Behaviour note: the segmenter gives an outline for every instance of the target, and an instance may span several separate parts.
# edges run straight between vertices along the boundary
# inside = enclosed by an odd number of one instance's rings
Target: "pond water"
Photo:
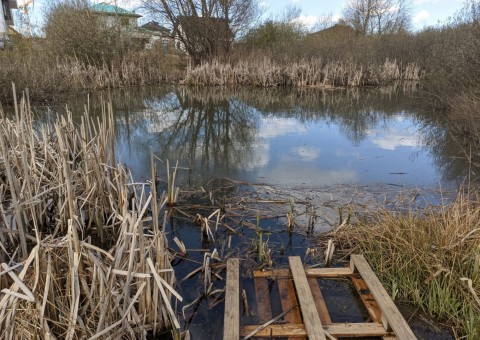
[[[181,171],[184,180],[193,185],[212,178],[227,178],[254,183],[262,183],[284,188],[321,188],[325,186],[352,184],[443,187],[463,181],[467,176],[468,167],[465,157],[453,141],[446,127],[433,118],[431,113],[423,111],[414,105],[415,94],[405,94],[401,89],[341,90],[320,90],[316,89],[286,90],[199,88],[161,87],[117,91],[111,94],[116,123],[117,148],[118,160],[130,168],[137,178],[150,178],[150,149],[162,160],[179,161],[179,167],[190,169]],[[92,111],[100,112],[99,95],[90,97]],[[82,99],[78,105],[81,109],[86,101]]]
[[[399,89],[343,90],[327,90],[309,89],[295,90],[243,88],[239,89],[170,87],[158,87],[114,91],[109,94],[90,95],[88,104],[92,113],[101,114],[101,97],[111,97],[116,127],[116,152],[118,160],[129,168],[136,180],[150,180],[150,151],[163,161],[179,162],[179,184],[188,189],[202,185],[207,189],[205,193],[196,191],[170,212],[165,224],[170,246],[175,250],[174,236],[183,241],[188,251],[187,257],[177,257],[173,263],[179,283],[177,289],[185,300],[176,307],[179,312],[186,306],[185,319],[181,316],[182,330],[190,330],[193,339],[221,339],[223,327],[223,304],[210,297],[197,300],[204,290],[203,277],[200,272],[185,280],[188,274],[200,267],[207,253],[217,249],[222,259],[234,256],[242,257],[242,287],[247,290],[249,303],[255,306],[254,286],[247,276],[258,263],[253,246],[259,235],[254,225],[258,223],[268,244],[275,266],[285,266],[289,255],[301,256],[305,263],[319,263],[322,256],[306,256],[306,249],[318,247],[301,226],[292,233],[285,229],[285,215],[289,208],[288,199],[265,214],[268,209],[259,207],[259,193],[249,186],[245,189],[234,188],[223,182],[207,183],[213,179],[229,178],[235,181],[266,184],[274,188],[325,191],[332,198],[332,187],[342,187],[348,194],[350,187],[387,186],[398,188],[453,188],[467,178],[470,167],[444,123],[415,104],[415,95]],[[217,209],[208,191],[217,189],[213,200],[229,199],[230,211],[222,222],[224,227],[214,233],[215,241],[205,238],[190,217],[198,213],[205,217]],[[332,318],[342,321],[357,321],[363,318],[349,294],[351,288],[343,284],[332,286],[327,282],[322,286],[335,301],[338,311],[332,311]],[[213,278],[213,289],[224,289],[225,271],[220,269]],[[79,114],[87,100],[81,98],[77,104],[69,103],[69,109]],[[41,119],[52,119],[55,112],[62,112],[64,108],[53,108],[50,115],[41,115]],[[297,208],[307,217],[311,202]],[[243,316],[243,321],[256,322],[255,318]],[[266,190],[267,199],[279,199]],[[270,293],[279,295],[274,284]],[[159,171],[167,167],[159,164]],[[335,212],[336,207],[326,207]]]

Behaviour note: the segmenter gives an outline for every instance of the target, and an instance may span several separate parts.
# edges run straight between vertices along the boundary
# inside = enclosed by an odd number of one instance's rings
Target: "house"
[[[160,25],[157,21],[152,21],[148,23],[143,25],[139,29],[139,33],[142,33],[149,37],[148,41],[145,45],[145,49],[152,49],[157,45],[161,45],[162,49],[165,53],[175,48],[175,41],[171,34],[169,29],[165,27]]]
[[[1,2],[0,13],[0,34],[7,34],[9,29],[8,28],[9,26],[13,26],[14,24],[13,20],[12,9],[17,9],[18,5],[16,0],[0,0]]]
[[[338,23],[328,28],[309,34],[307,38],[320,39],[344,39],[356,36],[357,34],[356,30],[351,27],[346,25],[343,23]]]
[[[138,24],[137,20],[142,17],[142,16],[134,12],[121,8],[120,7],[102,2],[94,5],[90,7],[93,13],[102,17],[108,27],[120,27],[126,30],[134,30],[138,28]]]

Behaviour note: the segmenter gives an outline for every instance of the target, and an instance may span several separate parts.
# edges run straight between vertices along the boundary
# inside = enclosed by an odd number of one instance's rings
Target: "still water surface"
[[[150,176],[149,154],[151,149],[162,160],[179,161],[179,166],[190,169],[183,177],[192,184],[213,178],[228,178],[254,183],[262,183],[285,188],[315,188],[343,184],[382,184],[437,187],[453,184],[465,178],[468,167],[462,154],[451,140],[447,128],[432,118],[430,113],[415,107],[414,95],[405,95],[399,90],[365,90],[361,91],[333,90],[325,91],[310,89],[300,91],[251,89],[229,90],[217,88],[164,88],[141,89],[136,92],[118,92],[113,95],[116,124],[117,148],[118,159],[129,167],[136,176],[146,178]]]

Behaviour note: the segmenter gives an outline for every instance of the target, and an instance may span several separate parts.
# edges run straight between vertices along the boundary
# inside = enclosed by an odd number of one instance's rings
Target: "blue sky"
[[[264,12],[264,18],[280,16],[288,6],[296,6],[302,10],[300,20],[308,26],[311,27],[321,18],[327,15],[331,15],[335,21],[341,17],[342,8],[348,0],[259,0],[260,5]],[[454,15],[462,6],[465,0],[412,0],[412,20],[414,28],[418,30],[426,26],[436,25],[439,22],[443,22],[450,16]],[[42,8],[47,0],[35,0],[33,7],[30,6],[32,14],[32,23],[41,24],[42,12]],[[116,3],[120,6],[129,9],[135,9],[141,0],[103,0],[108,3]],[[18,0],[19,4],[23,3],[26,0]],[[102,2],[102,0],[94,0],[92,2]]]
[[[301,18],[303,22],[310,25],[318,21],[319,18],[326,15],[332,15],[333,18],[341,18],[342,9],[347,2],[346,0],[261,0],[260,4],[265,10],[267,15],[273,15],[280,12],[288,6],[293,5],[302,9],[302,13]],[[420,29],[426,26],[436,25],[438,21],[444,21],[451,16],[461,8],[464,0],[412,0],[412,21],[415,29]]]

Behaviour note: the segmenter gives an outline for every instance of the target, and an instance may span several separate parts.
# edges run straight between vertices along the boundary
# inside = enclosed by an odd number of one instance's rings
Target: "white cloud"
[[[300,15],[300,16],[294,19],[293,21],[296,23],[298,23],[307,26],[308,28],[312,28],[318,21],[320,19],[316,16],[312,15]]]
[[[320,153],[318,149],[316,148],[303,146],[301,147],[292,148],[292,152],[301,158],[302,160],[307,161],[311,161],[317,159]]]
[[[414,16],[413,21],[415,24],[419,24],[428,20],[431,16],[430,12],[427,11],[427,10],[423,10],[419,12]]]
[[[266,9],[270,7],[269,2],[268,4],[268,0],[263,0],[259,2],[259,7]]]

